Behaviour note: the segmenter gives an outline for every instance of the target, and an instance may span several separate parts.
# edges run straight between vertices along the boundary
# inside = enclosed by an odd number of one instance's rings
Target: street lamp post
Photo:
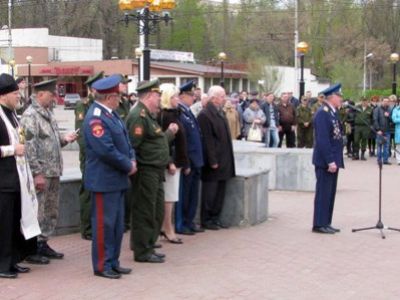
[[[32,56],[27,56],[26,59],[26,61],[28,65],[28,99],[30,98],[32,91],[32,86],[31,69],[31,64],[33,60]]]
[[[143,80],[150,80],[150,58],[149,35],[157,32],[159,23],[164,21],[167,26],[172,19],[168,12],[168,11],[176,7],[175,0],[119,0],[119,9],[125,12],[124,20],[127,27],[131,19],[137,24],[139,34],[144,36],[144,43],[140,45],[142,50],[143,62],[143,70],[142,74]],[[133,10],[137,11],[134,13],[127,13]],[[160,15],[160,11],[164,11],[164,13]]]
[[[221,67],[220,82],[220,86],[223,87],[224,87],[224,62],[227,58],[227,56],[224,52],[220,52],[218,55],[218,59],[220,60]]]
[[[11,74],[13,78],[14,76],[14,71],[15,63],[16,63],[14,59],[13,59],[9,61],[9,64],[11,68]]]
[[[138,81],[139,83],[142,79],[141,78],[141,67],[140,60],[143,54],[143,50],[142,52],[141,48],[136,48],[135,51],[135,57],[137,60],[137,65]]]
[[[393,73],[392,90],[392,94],[397,95],[397,63],[399,60],[399,54],[397,53],[393,53],[390,55],[390,59],[393,65]]]
[[[305,55],[308,51],[309,47],[307,43],[305,42],[301,42],[297,44],[297,49],[298,55],[300,58],[300,67],[301,73],[299,85],[299,91],[300,89],[299,98],[300,101],[305,92],[304,72],[304,57]]]

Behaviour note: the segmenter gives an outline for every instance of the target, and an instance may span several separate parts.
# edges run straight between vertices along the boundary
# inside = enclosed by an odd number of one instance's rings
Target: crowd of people
[[[220,219],[224,201],[227,181],[235,175],[232,139],[242,139],[264,143],[266,147],[287,147],[314,148],[313,162],[316,168],[317,186],[313,231],[321,233],[333,233],[338,231],[331,226],[333,204],[325,203],[327,197],[334,201],[338,171],[343,165],[341,152],[345,135],[348,156],[364,160],[367,144],[370,156],[375,154],[374,144],[376,139],[378,159],[387,164],[396,144],[400,144],[400,107],[395,96],[368,101],[364,99],[357,105],[349,101],[348,106],[343,105],[341,95],[334,90],[327,90],[314,99],[309,91],[299,102],[291,93],[282,93],[278,99],[271,91],[259,96],[257,92],[226,95],[224,87],[212,86],[205,95],[191,80],[178,87],[172,84],[162,84],[157,80],[139,82],[135,94],[127,95],[129,79],[119,73],[106,77],[100,72],[87,80],[88,96],[77,105],[75,112],[75,132],[61,134],[51,109],[56,93],[56,80],[42,81],[33,86],[34,92],[29,99],[21,97],[24,80],[14,78],[7,74],[0,74],[0,174],[5,179],[0,182],[0,236],[5,246],[0,248],[0,278],[14,278],[31,270],[18,264],[22,261],[34,264],[48,264],[51,259],[62,259],[65,255],[49,246],[49,241],[57,225],[60,179],[63,169],[61,148],[70,142],[78,141],[82,183],[79,193],[81,208],[81,234],[83,239],[92,241],[92,262],[94,275],[116,280],[132,270],[119,265],[119,259],[123,234],[130,229],[130,247],[136,262],[164,263],[167,255],[160,252],[160,238],[177,245],[185,243],[180,235],[190,236],[209,230],[217,230],[228,227]],[[341,149],[334,155],[329,154],[332,149],[326,149],[327,141]],[[196,223],[197,208],[200,207],[200,223]],[[396,143],[391,147],[392,132]]]
[[[251,92],[249,98],[247,91],[239,93],[232,93],[227,99],[224,109],[230,128],[232,138],[265,143],[266,147],[276,148],[286,145],[287,148],[313,148],[314,142],[314,132],[313,120],[317,111],[323,105],[325,98],[324,94],[320,93],[317,97],[313,97],[311,92],[307,91],[300,101],[290,92],[282,92],[279,97],[270,92],[260,94],[256,91]],[[344,99],[338,111],[341,124],[344,131],[344,136],[346,155],[354,160],[367,160],[367,153],[371,157],[377,156],[385,164],[391,164],[389,158],[393,155],[396,159],[397,163],[400,164],[400,155],[396,155],[396,145],[400,143],[400,106],[396,94],[386,97],[375,96],[370,99],[363,97],[356,103],[350,99]],[[255,140],[252,128],[256,128],[260,132]],[[376,145],[376,140],[383,145],[381,153]]]

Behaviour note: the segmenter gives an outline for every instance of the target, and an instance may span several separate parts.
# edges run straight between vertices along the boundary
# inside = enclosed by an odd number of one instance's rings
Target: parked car
[[[76,106],[78,101],[82,100],[81,99],[80,95],[76,93],[66,93],[64,99],[64,109],[74,109]]]

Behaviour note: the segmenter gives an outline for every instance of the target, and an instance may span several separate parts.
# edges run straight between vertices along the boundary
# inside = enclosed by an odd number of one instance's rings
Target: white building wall
[[[299,95],[299,82],[300,74],[297,78],[295,69],[292,67],[275,66],[271,68],[277,71],[277,75],[280,80],[274,93],[279,96],[283,92],[292,91],[297,98]],[[323,90],[330,85],[326,83],[319,83],[315,75],[311,74],[311,70],[309,68],[305,68],[304,71],[305,91],[311,90],[313,96],[317,96],[319,92]],[[270,67],[266,67],[267,69]]]
[[[95,61],[103,59],[103,41],[100,39],[94,39],[71,37],[49,35],[49,31],[48,28],[26,28],[22,29],[12,29],[12,41],[13,47],[49,47],[49,61],[57,60],[58,61],[84,61],[93,60]],[[8,38],[8,30],[0,30],[0,41],[7,40]],[[3,42],[0,42],[0,47],[7,47],[7,41]]]

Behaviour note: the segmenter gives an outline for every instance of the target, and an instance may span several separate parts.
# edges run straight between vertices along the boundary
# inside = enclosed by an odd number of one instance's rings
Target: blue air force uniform
[[[331,226],[334,205],[337,185],[338,174],[338,170],[334,173],[328,172],[328,165],[334,162],[338,168],[344,168],[343,155],[343,134],[338,112],[326,102],[317,111],[314,118],[314,148],[312,161],[315,167],[316,179],[316,189],[314,207],[313,230],[323,229],[324,232],[327,227],[329,232],[322,233],[334,233]],[[326,96],[337,93],[341,85],[337,84],[329,88],[323,92]]]
[[[95,274],[112,274],[119,276],[119,258],[124,228],[124,195],[128,187],[128,174],[132,168],[132,162],[135,158],[124,123],[116,112],[96,101],[90,106],[84,121],[84,138],[86,146],[86,159],[84,179],[85,188],[91,193],[91,216],[93,240],[92,245],[92,261]],[[118,85],[121,79],[120,75],[114,75],[94,82],[93,87],[98,93],[105,94],[118,93]]]
[[[201,169],[204,163],[200,129],[197,120],[191,111],[189,107],[181,103],[179,104],[180,116],[180,121],[185,128],[187,143],[187,148],[190,165],[184,168],[191,168],[190,174],[186,175],[181,171],[181,191],[180,198],[176,206],[175,226],[177,233],[188,234],[198,231],[194,223],[194,220],[198,204],[199,192],[199,186],[201,173]],[[193,93],[194,83],[195,82],[191,81],[180,87],[180,93]]]

